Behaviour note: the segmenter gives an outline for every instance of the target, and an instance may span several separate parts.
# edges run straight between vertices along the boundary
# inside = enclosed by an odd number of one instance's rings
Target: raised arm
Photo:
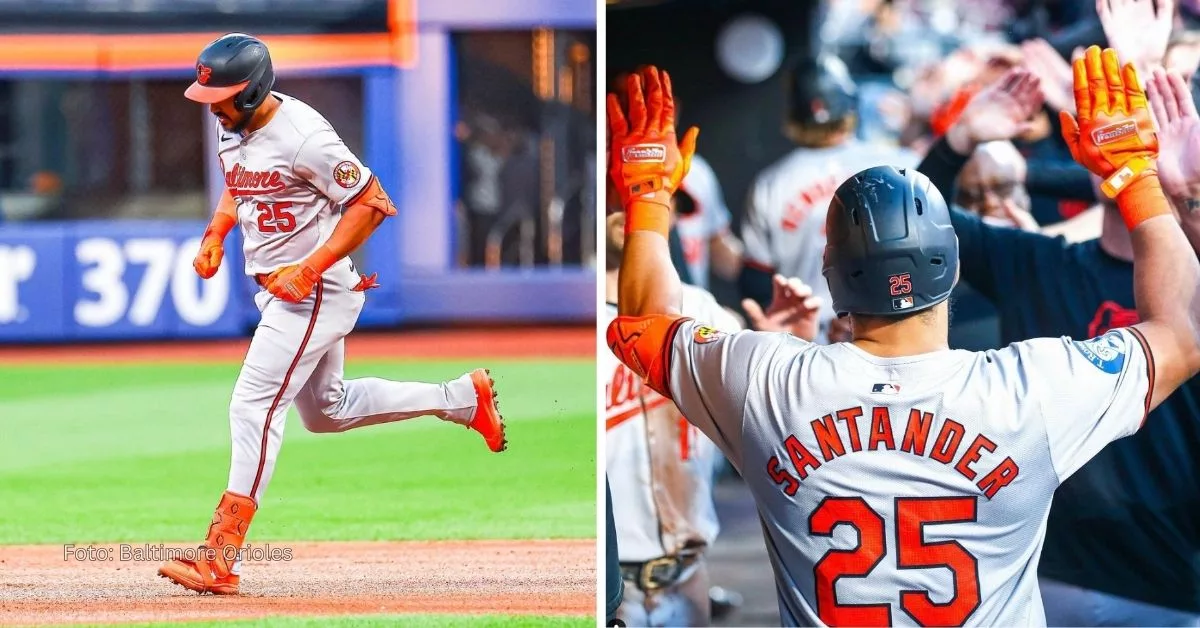
[[[1188,82],[1178,73],[1156,69],[1146,83],[1147,96],[1158,126],[1160,149],[1157,162],[1159,178],[1164,192],[1179,214],[1180,223],[1194,250],[1200,255],[1200,119]]]
[[[1073,66],[1077,119],[1062,111],[1063,135],[1075,159],[1104,180],[1103,193],[1115,199],[1131,235],[1134,252],[1134,288],[1137,310],[1142,322],[1133,327],[1145,345],[1153,388],[1148,408],[1155,407],[1200,369],[1200,263],[1174,216],[1160,184],[1156,163],[1159,147],[1144,92],[1132,62],[1121,68],[1115,51],[1092,46]]]
[[[1012,139],[1028,128],[1029,120],[1043,103],[1038,79],[1025,69],[1015,68],[974,95],[943,138],[938,141],[917,169],[927,175],[947,200],[953,203],[956,179],[978,145],[985,142]],[[1012,280],[1029,271],[1021,265],[1032,264],[1035,257],[1029,250],[1046,239],[1039,235],[991,225],[951,204],[952,221],[960,242],[960,257],[962,278],[999,306],[1016,305],[1016,300],[1010,298],[1013,287]]]
[[[681,283],[671,262],[667,240],[670,223],[670,199],[686,174],[694,151],[698,130],[694,127],[685,134],[682,144],[677,145],[674,124],[674,104],[669,75],[651,67],[628,76],[626,84],[628,115],[623,111],[616,94],[608,94],[607,109],[611,144],[609,173],[620,197],[626,216],[626,235],[619,281],[619,313],[623,316],[680,315]]]

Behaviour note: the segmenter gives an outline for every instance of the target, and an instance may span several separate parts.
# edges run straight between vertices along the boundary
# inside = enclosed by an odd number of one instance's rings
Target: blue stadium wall
[[[458,31],[517,30],[536,28],[595,29],[595,3],[581,0],[460,0],[420,3],[416,40],[418,64],[410,70],[387,66],[340,68],[335,72],[359,74],[364,80],[364,158],[392,195],[401,213],[378,229],[366,251],[366,267],[379,273],[383,287],[370,291],[358,327],[388,327],[405,324],[515,323],[588,323],[595,319],[596,270],[585,267],[549,267],[491,270],[458,268],[455,261],[454,197],[456,149],[453,137],[455,72],[451,36]],[[99,340],[227,337],[244,335],[259,318],[252,297],[258,286],[241,274],[240,243],[235,233],[226,244],[227,258],[217,278],[202,283],[190,269],[205,223],[201,221],[115,221],[16,222],[0,225],[0,342],[63,342]],[[61,78],[71,73],[21,71],[8,74],[29,78]],[[154,72],[155,76],[191,77],[190,66],[175,72]]]

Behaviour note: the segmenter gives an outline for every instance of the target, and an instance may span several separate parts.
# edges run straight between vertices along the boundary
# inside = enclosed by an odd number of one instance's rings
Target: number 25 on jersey
[[[257,224],[261,233],[290,233],[297,227],[294,214],[288,210],[293,206],[293,202],[283,202],[271,203],[259,202],[255,205],[258,212]]]
[[[977,561],[958,541],[925,542],[926,526],[976,521],[977,497],[895,498],[895,538],[894,559],[899,570],[939,568],[939,573],[949,572],[952,597],[944,602],[935,602],[927,590],[902,590],[899,596],[901,610],[922,626],[961,626],[980,605],[980,590]],[[809,532],[816,536],[832,537],[835,527],[848,524],[857,531],[858,546],[850,549],[830,549],[814,566],[817,610],[822,622],[832,626],[886,626],[892,623],[891,604],[842,604],[837,600],[836,585],[839,579],[865,577],[883,561],[889,552],[884,518],[860,497],[826,497],[809,517]]]

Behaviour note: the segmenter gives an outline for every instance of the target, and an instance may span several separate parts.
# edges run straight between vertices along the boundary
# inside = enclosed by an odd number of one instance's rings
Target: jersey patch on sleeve
[[[718,340],[726,334],[721,331],[712,327],[704,326],[700,326],[695,329],[694,336],[694,341],[698,344],[706,344]]]
[[[1104,335],[1083,341],[1074,341],[1073,345],[1086,359],[1103,372],[1111,374],[1117,374],[1121,372],[1126,358],[1126,344],[1119,331],[1110,331]]]
[[[351,161],[346,160],[338,163],[333,170],[333,178],[343,188],[350,189],[356,186],[359,182],[361,178],[361,172],[357,165]]]

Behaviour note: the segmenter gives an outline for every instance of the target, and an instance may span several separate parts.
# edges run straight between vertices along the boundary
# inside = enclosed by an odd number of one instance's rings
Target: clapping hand
[[[1043,101],[1039,79],[1026,68],[1014,68],[1005,73],[1001,78],[979,92],[969,102],[956,123],[948,130],[946,138],[953,150],[961,155],[970,155],[978,144],[989,141],[1012,139],[1030,130],[1033,126],[1031,118],[1041,106]]]
[[[795,336],[811,341],[816,337],[822,300],[814,295],[812,288],[798,279],[777,274],[773,276],[771,302],[765,311],[753,299],[745,299],[742,303],[752,328],[759,331],[788,332]]]
[[[1158,128],[1159,152],[1157,162],[1159,178],[1164,191],[1177,207],[1190,213],[1200,209],[1193,199],[1200,199],[1200,118],[1188,84],[1179,72],[1167,72],[1160,68],[1154,70],[1146,85],[1146,94]]]

